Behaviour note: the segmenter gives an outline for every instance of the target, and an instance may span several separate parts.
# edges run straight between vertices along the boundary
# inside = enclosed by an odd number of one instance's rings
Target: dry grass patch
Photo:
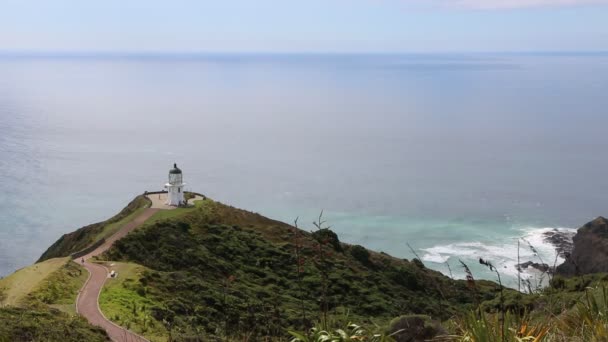
[[[0,298],[0,304],[4,306],[19,306],[26,296],[31,293],[48,277],[67,263],[70,262],[70,258],[65,257],[63,258],[55,258],[23,268],[8,276],[0,280],[0,288],[3,294]]]

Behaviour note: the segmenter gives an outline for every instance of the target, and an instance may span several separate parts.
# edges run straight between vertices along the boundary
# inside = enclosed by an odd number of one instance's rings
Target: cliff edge
[[[599,217],[579,228],[573,239],[573,248],[572,252],[566,255],[566,261],[556,268],[556,273],[565,276],[570,276],[595,273],[608,272],[608,220],[603,217]]]

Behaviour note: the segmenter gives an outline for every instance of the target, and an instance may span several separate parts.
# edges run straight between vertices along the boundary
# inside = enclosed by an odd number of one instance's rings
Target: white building
[[[184,194],[183,192],[185,184],[183,181],[182,171],[174,163],[174,168],[169,171],[169,182],[165,184],[165,188],[168,192],[167,197],[167,201],[165,204],[173,206],[178,206],[184,203]]]

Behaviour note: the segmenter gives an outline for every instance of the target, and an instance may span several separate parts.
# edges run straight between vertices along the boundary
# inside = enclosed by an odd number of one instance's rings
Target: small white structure
[[[174,206],[178,206],[184,204],[184,196],[183,189],[186,184],[183,181],[182,171],[174,163],[174,168],[169,171],[169,182],[165,184],[165,189],[168,191],[166,205]]]

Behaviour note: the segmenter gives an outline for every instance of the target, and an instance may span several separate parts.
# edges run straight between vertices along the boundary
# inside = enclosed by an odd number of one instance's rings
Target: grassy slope
[[[83,319],[75,317],[75,300],[80,289],[88,277],[88,273],[71,261],[68,255],[84,248],[98,240],[114,233],[149,205],[149,201],[138,195],[126,208],[109,220],[88,226],[63,236],[42,255],[38,263],[22,269],[7,277],[0,280],[0,307],[7,306],[0,309],[0,341],[49,341],[53,340],[76,341],[108,341],[107,337],[102,330],[92,327]]]
[[[78,293],[88,278],[88,272],[73,262],[68,262],[42,281],[24,300],[24,304],[30,306],[40,306],[40,304],[45,304],[53,308],[55,308],[70,314],[76,314],[75,303]]]
[[[41,283],[53,273],[57,271],[64,265],[69,262],[69,258],[55,258],[23,268],[8,276],[0,280],[0,289],[4,295],[0,299],[0,304],[12,306],[20,305],[22,301],[29,294],[34,291],[35,288],[39,287]]]
[[[65,234],[43,253],[38,262],[57,257],[64,257],[84,249],[102,238],[108,237],[115,232],[124,224],[130,221],[141,209],[150,206],[150,201],[142,195],[137,197],[132,201],[118,214],[108,220],[83,227],[71,233]]]
[[[206,339],[211,335],[222,335],[226,328],[237,335],[244,330],[253,339],[263,335],[280,336],[288,328],[299,324],[301,306],[293,252],[293,230],[289,225],[209,200],[197,203],[195,208],[159,212],[147,222],[146,226],[118,243],[105,257],[135,261],[148,267],[120,262],[113,267],[120,276],[109,281],[100,298],[102,309],[108,317],[157,341],[167,340],[170,332],[176,340],[194,336]],[[364,324],[385,323],[392,317],[404,313],[425,313],[441,319],[452,317],[462,326],[462,313],[473,307],[473,298],[462,281],[453,281],[420,265],[369,251],[369,260],[360,261],[361,249],[344,244],[336,244],[340,250],[326,246],[321,249],[330,252],[329,293],[331,312],[350,310],[349,320]],[[17,308],[0,308],[0,341],[39,340],[105,340],[103,333],[72,317],[49,308],[45,303],[72,313],[75,294],[86,278],[76,265],[64,259],[52,259],[24,269],[0,281],[0,302],[29,306],[27,311]],[[606,294],[607,275],[588,275],[583,277],[554,281],[554,286],[534,295],[524,295],[506,290],[505,306],[510,310],[529,313],[530,325],[550,325],[550,341],[583,341],[598,338],[592,334],[606,324],[604,317],[608,317]],[[140,196],[114,218],[65,235],[42,256],[41,260],[79,250],[99,238],[111,234],[149,203]],[[302,232],[305,258],[302,284],[307,318],[319,318],[320,279],[315,260],[317,242],[310,233]],[[484,309],[496,312],[500,305],[495,283],[477,282]],[[589,302],[589,296],[602,303],[583,318],[580,308]],[[520,331],[516,324],[512,329]]]
[[[130,222],[142,213],[147,207],[143,206],[139,207],[123,218],[115,222],[108,224],[103,225],[101,231],[94,235],[93,239],[93,243],[104,238],[108,238],[109,237],[118,231],[126,224]]]
[[[169,216],[159,217],[118,242],[105,256],[110,260],[121,260],[138,263],[151,270],[142,273],[138,282],[131,282],[123,288],[139,289],[155,305],[149,309],[154,320],[167,322],[172,327],[174,336],[201,336],[219,331],[233,331],[244,329],[258,336],[283,336],[287,327],[301,325],[301,296],[308,318],[318,317],[322,283],[319,268],[319,244],[310,233],[300,231],[305,259],[300,292],[296,274],[293,242],[294,230],[287,224],[209,200],[197,203],[196,208],[172,212]],[[339,243],[334,247],[325,244],[321,249],[328,257],[323,267],[327,267],[329,276],[328,296],[332,312],[349,310],[352,318],[360,322],[384,322],[403,313],[424,313],[437,318],[446,319],[472,307],[474,300],[464,281],[455,281],[418,264],[369,251],[369,259],[361,261],[353,256],[354,247]],[[497,288],[492,282],[477,282],[483,299],[494,299]]]
[[[4,279],[0,279],[0,289],[2,293],[0,297],[0,306],[41,307],[49,306],[70,313],[75,313],[75,300],[80,289],[88,277],[88,273],[82,269],[68,258],[54,258],[30,266],[17,271]]]
[[[71,316],[56,310],[46,308],[28,309],[9,307],[5,308],[0,308],[0,342],[51,341],[76,342],[86,341],[88,342],[109,341],[105,332],[101,329],[90,325],[82,318],[75,316]]]
[[[550,286],[533,295],[525,296],[523,301],[531,305],[520,306],[518,311],[513,307],[507,312],[505,321],[506,341],[524,341],[571,342],[608,341],[608,283],[608,274],[592,274],[581,277],[565,278],[555,277]],[[451,321],[452,325],[452,333],[462,337],[455,341],[501,341],[501,315],[497,312],[488,314],[484,314],[484,318],[478,319],[476,313],[458,317]],[[517,303],[512,296],[507,296],[507,304]]]
[[[0,328],[0,342],[12,341],[108,341],[105,332],[88,324],[85,319],[75,316],[75,301],[78,291],[87,279],[88,274],[68,258],[54,258],[30,266],[20,270],[7,277],[0,280]]]
[[[106,263],[106,267],[117,272],[117,277],[108,279],[105,284],[99,299],[100,308],[106,317],[114,322],[131,330],[139,334],[145,334],[147,338],[153,342],[160,341],[165,341],[166,330],[162,325],[151,317],[151,308],[159,304],[159,303],[146,296],[145,289],[139,281],[147,269],[140,265],[129,263]]]
[[[0,342],[7,341],[108,341],[107,337],[102,330],[92,327],[83,319],[75,316],[75,300],[80,289],[88,277],[88,273],[71,261],[67,256],[88,246],[98,240],[111,235],[149,206],[149,201],[142,196],[138,196],[125,208],[120,213],[108,220],[85,227],[63,236],[42,255],[38,263],[17,271],[13,274],[0,280]]]

